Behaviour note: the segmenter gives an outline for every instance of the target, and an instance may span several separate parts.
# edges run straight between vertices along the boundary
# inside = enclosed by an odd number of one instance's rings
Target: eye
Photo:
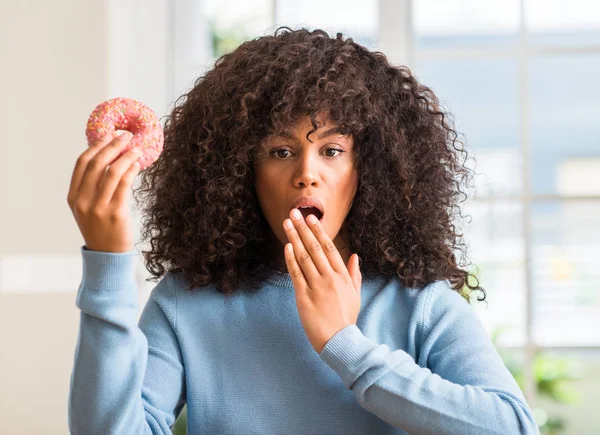
[[[283,156],[279,153],[284,152],[289,152],[289,150],[285,149],[278,149],[271,151],[269,154],[273,155],[274,154],[279,158],[284,158],[287,156]]]
[[[326,151],[335,151],[339,152],[339,154],[327,156],[330,157],[336,157],[340,155],[341,155],[341,153],[345,152],[344,150],[337,148],[327,148]]]
[[[287,155],[282,155],[279,153],[289,153],[290,151],[286,149],[282,148],[277,149],[273,150],[268,154],[270,155],[274,155],[279,159],[283,159],[287,157]],[[339,154],[331,155],[327,155],[327,157],[334,158],[338,157],[340,154],[346,152],[343,150],[338,148],[330,147],[325,150],[326,154],[328,152],[334,151],[332,152],[336,152]]]

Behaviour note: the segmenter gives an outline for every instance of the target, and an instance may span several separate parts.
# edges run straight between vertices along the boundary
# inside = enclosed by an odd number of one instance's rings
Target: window
[[[296,0],[274,0],[275,10],[275,22],[279,25],[285,25],[293,28],[306,27],[310,29],[320,28],[334,35],[338,32],[342,32],[347,37],[351,37],[357,42],[371,49],[376,47],[378,23],[378,0],[307,0],[300,2]]]
[[[234,0],[205,0],[203,4],[203,13],[211,33],[212,55],[213,60],[234,49],[244,41],[263,35],[273,22],[273,5],[271,0],[248,0],[243,2]]]
[[[591,382],[600,362],[600,124],[597,119],[600,107],[600,3],[593,0],[487,0],[414,0],[405,2],[398,21],[411,30],[397,39],[405,41],[406,62],[421,81],[432,88],[452,115],[477,163],[477,197],[465,207],[473,219],[465,228],[472,263],[488,292],[489,307],[476,307],[485,326],[495,339],[498,347],[517,356],[521,362],[518,376],[543,432],[563,426],[565,433],[590,433],[600,425],[600,419],[591,408],[599,382]],[[558,392],[548,392],[548,384],[553,378]]]
[[[331,33],[340,32],[352,36],[354,40],[372,49],[375,47],[377,38],[378,4],[377,0],[308,0],[301,2],[293,0],[252,0],[241,2],[234,0],[205,0],[204,5],[204,14],[211,30],[213,39],[213,59],[234,49],[245,40],[271,33],[279,26],[287,26],[293,28],[306,27],[310,29],[321,28]]]

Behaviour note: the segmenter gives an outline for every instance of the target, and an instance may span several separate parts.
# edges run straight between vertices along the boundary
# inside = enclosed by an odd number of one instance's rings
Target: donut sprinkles
[[[107,134],[115,134],[117,130],[125,130],[131,132],[133,136],[129,144],[120,152],[119,156],[133,148],[140,148],[142,152],[138,160],[141,171],[154,163],[158,158],[163,149],[164,141],[163,129],[158,118],[154,112],[142,102],[128,98],[118,97],[105,101],[97,106],[90,115],[86,127],[86,135],[89,145],[97,141]]]

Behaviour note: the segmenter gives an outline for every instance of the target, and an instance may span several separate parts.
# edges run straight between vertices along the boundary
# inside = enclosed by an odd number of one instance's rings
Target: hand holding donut
[[[158,158],[163,146],[163,133],[160,124],[152,111],[131,111],[131,107],[148,109],[139,102],[123,98],[106,101],[96,108],[89,119],[86,132],[89,148],[79,156],[73,171],[67,201],[85,241],[86,248],[90,250],[117,253],[130,251],[133,247],[133,241],[128,202],[129,189],[139,171],[150,165]],[[116,130],[132,130],[117,136]]]

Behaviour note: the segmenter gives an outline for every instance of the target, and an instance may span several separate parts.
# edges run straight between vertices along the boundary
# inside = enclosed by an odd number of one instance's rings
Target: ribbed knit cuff
[[[82,246],[81,251],[83,263],[83,268],[82,287],[92,288],[96,290],[107,291],[118,291],[124,289],[129,289],[136,286],[135,275],[135,258],[138,252],[134,250],[122,253],[114,253],[98,251],[92,251]]]
[[[361,364],[372,350],[378,345],[363,335],[359,328],[355,324],[351,324],[334,335],[327,343],[320,354],[321,359],[338,374],[346,387],[350,388],[356,379],[363,373],[364,369]]]

